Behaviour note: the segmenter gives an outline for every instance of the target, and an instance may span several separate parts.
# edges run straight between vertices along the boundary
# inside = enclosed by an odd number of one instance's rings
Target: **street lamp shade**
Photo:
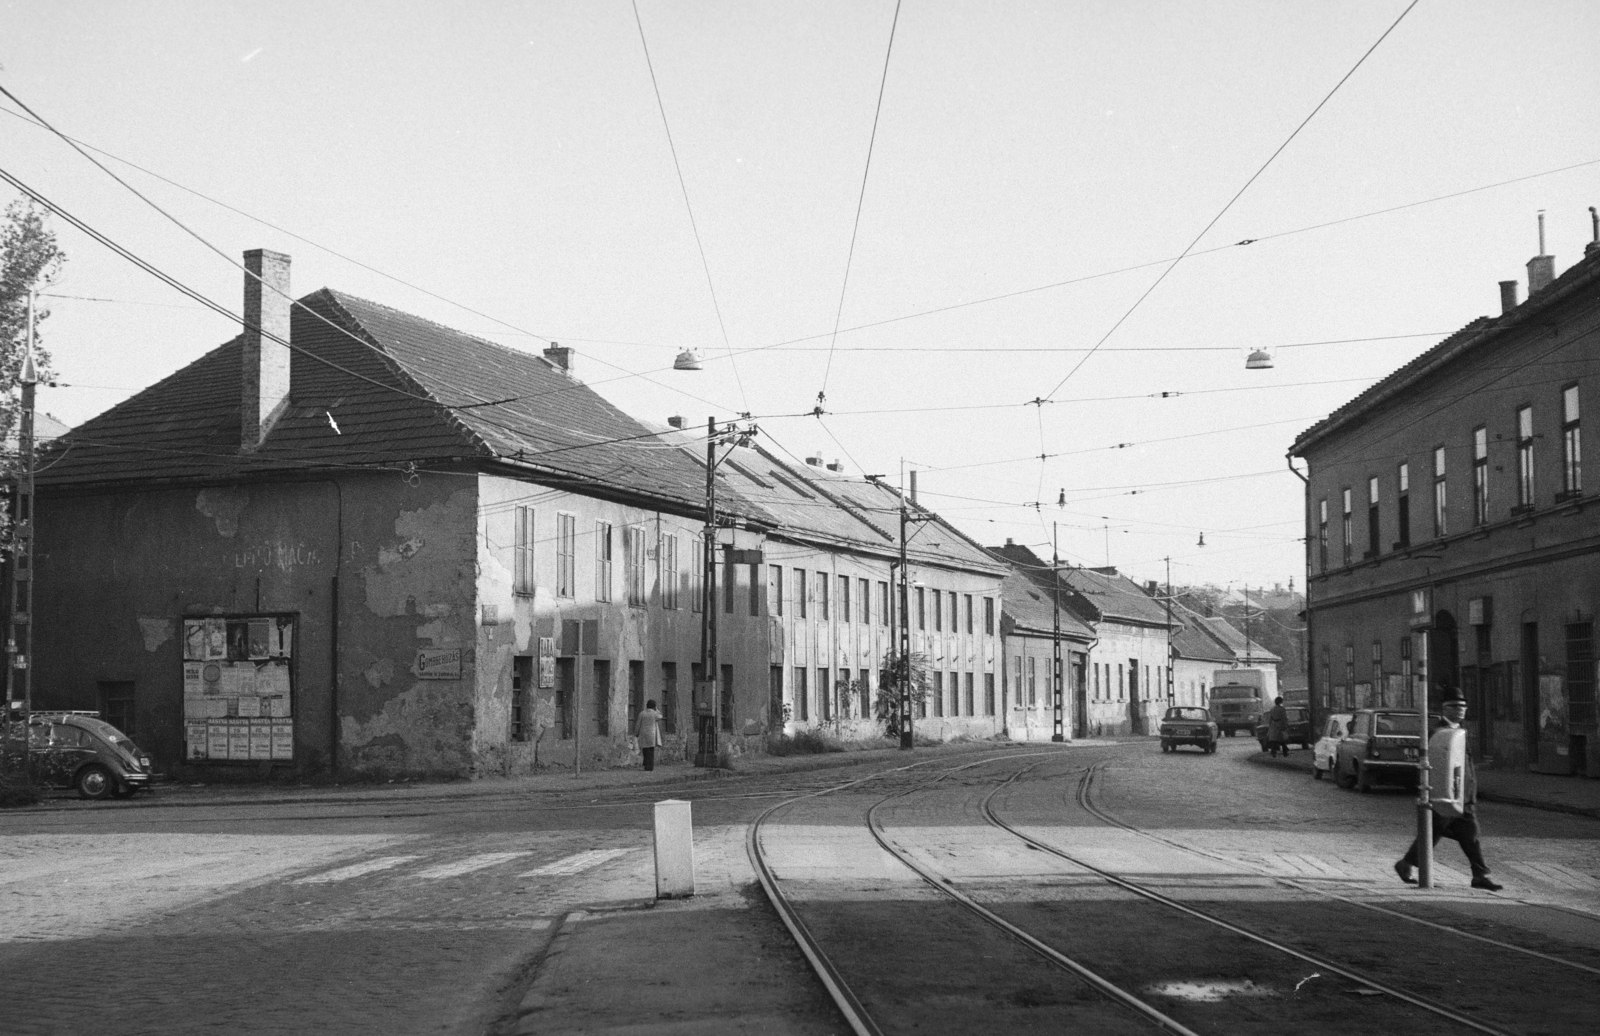
[[[673,370],[686,371],[697,371],[702,369],[700,354],[692,348],[686,348],[676,356],[673,366]]]
[[[1246,368],[1250,370],[1269,369],[1274,367],[1273,359],[1270,353],[1262,348],[1250,352],[1246,362]]]

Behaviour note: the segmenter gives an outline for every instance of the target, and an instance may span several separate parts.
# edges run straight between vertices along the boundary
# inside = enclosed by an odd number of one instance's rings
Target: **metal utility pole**
[[[900,495],[899,526],[900,537],[899,550],[900,583],[899,632],[900,667],[897,674],[899,678],[900,750],[911,750],[914,746],[911,712],[911,682],[912,676],[910,651],[908,554],[907,531],[909,518],[902,477],[902,491]],[[902,475],[905,464],[902,460]]]
[[[1430,799],[1430,774],[1429,745],[1430,740],[1427,683],[1423,683],[1420,704],[1420,732],[1416,834],[1417,856],[1417,882],[1419,888],[1431,888],[1433,855],[1432,814]]]
[[[1061,637],[1059,595],[1059,555],[1057,522],[1052,521],[1052,578],[1053,636],[1052,640],[1053,654],[1052,677],[1053,717],[1052,742],[1060,743],[1065,741],[1062,659],[1060,643]]]
[[[706,456],[706,509],[704,535],[704,562],[702,628],[702,685],[710,701],[701,700],[696,707],[698,742],[695,763],[696,767],[716,767],[719,754],[720,696],[718,689],[716,566],[716,529],[717,525],[715,480],[717,429],[714,418],[708,418]]]
[[[7,647],[12,657],[8,678],[7,715],[0,720],[10,727],[12,705],[19,707],[22,733],[20,774],[25,783],[31,780],[31,763],[27,732],[31,703],[33,585],[35,546],[34,469],[34,425],[37,372],[34,355],[35,323],[35,293],[30,291],[27,298],[25,357],[19,378],[22,404],[19,432],[20,468],[17,489],[17,507],[13,525],[12,589],[11,606],[12,627]]]
[[[1168,642],[1168,665],[1166,669],[1166,695],[1169,708],[1174,702],[1174,689],[1173,664],[1176,654],[1171,641],[1173,628],[1173,611],[1172,607],[1173,597],[1170,569],[1170,556],[1164,559],[1166,566],[1166,600],[1165,605]]]

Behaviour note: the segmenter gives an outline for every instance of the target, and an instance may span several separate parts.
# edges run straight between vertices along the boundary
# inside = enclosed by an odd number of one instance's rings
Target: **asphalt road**
[[[1146,1022],[960,908],[871,838],[866,811],[898,848],[1006,918],[1147,998],[1197,1032],[1472,1031],[1105,883],[1098,871],[1122,875],[1238,925],[1452,1005],[1494,1032],[1590,1032],[1600,995],[1600,970],[1600,821],[1492,804],[1481,806],[1486,851],[1505,892],[1474,892],[1453,843],[1440,844],[1439,889],[1424,893],[1402,886],[1388,868],[1409,840],[1413,800],[1402,791],[1362,795],[1252,761],[1255,743],[1233,739],[1215,755],[1162,755],[1154,742],[920,751],[831,769],[698,780],[669,768],[656,784],[560,791],[516,782],[228,801],[203,793],[91,805],[64,798],[0,815],[0,1033],[194,1033],[845,1032],[845,1023],[756,884],[744,843],[750,821],[770,806],[912,762],[923,765],[777,809],[762,836],[780,883],[886,1032],[1091,1031],[1156,1031]],[[650,849],[651,802],[666,796],[695,802],[697,896],[656,905]],[[993,825],[984,804],[1037,845]]]

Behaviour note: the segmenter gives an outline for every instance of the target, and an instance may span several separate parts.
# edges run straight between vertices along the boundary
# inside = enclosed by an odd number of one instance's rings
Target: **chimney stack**
[[[910,501],[913,505],[917,503],[917,471],[914,469],[909,472],[910,481],[909,486]]]
[[[810,455],[805,458],[805,462],[808,466],[815,467],[821,467],[823,463],[823,458],[819,455]]]
[[[1595,206],[1590,206],[1589,211],[1591,215],[1592,229],[1592,241],[1585,246],[1585,256],[1600,251],[1600,213]]]
[[[1502,315],[1508,313],[1518,305],[1517,294],[1518,282],[1514,280],[1499,281]]]
[[[241,449],[252,452],[261,445],[288,404],[291,381],[291,337],[290,256],[261,248],[244,252],[244,327],[241,364]]]
[[[670,427],[681,430],[684,426],[685,421],[683,417],[678,415],[668,417],[667,422]]]
[[[572,365],[572,349],[568,347],[561,347],[558,342],[552,341],[548,347],[543,351],[544,358],[555,368],[566,373],[570,373]]]
[[[1539,246],[1539,254],[1528,261],[1527,266],[1530,298],[1554,280],[1554,257],[1545,253],[1544,213],[1541,209],[1538,214]]]
[[[827,470],[834,472],[843,472],[844,467],[841,461],[836,459],[826,465]]]

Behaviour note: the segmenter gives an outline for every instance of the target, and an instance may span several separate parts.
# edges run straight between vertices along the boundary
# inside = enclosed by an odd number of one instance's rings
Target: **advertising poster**
[[[293,724],[288,722],[273,722],[270,727],[271,751],[271,758],[285,760],[293,758]]]
[[[248,729],[249,758],[253,760],[265,760],[271,758],[271,742],[272,726],[270,720],[252,720]]]
[[[295,622],[293,616],[197,617],[183,620],[183,686],[186,758],[193,760],[293,759],[293,675],[290,662]]]
[[[250,720],[226,719],[228,735],[228,758],[238,760],[247,760],[251,757],[249,753],[250,743]]]

